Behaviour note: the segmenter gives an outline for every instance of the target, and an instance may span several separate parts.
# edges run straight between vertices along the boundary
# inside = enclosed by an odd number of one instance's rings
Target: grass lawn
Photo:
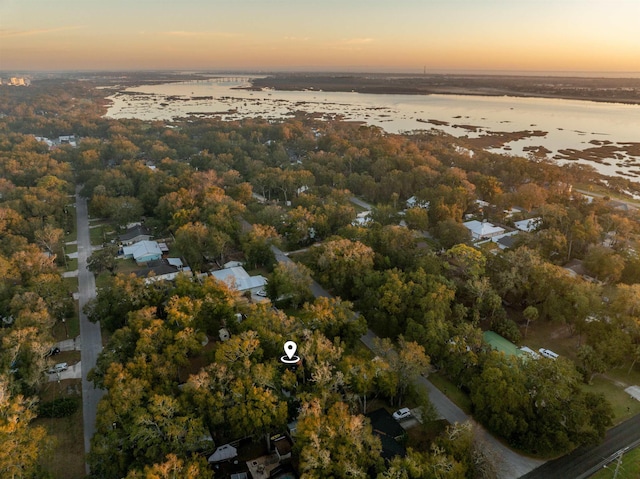
[[[577,334],[572,336],[567,326],[547,321],[538,321],[530,323],[527,333],[527,337],[524,339],[524,326],[520,328],[523,338],[521,342],[518,346],[527,346],[536,351],[542,348],[549,349],[564,357],[575,360],[577,349],[580,344],[580,336]]]
[[[68,290],[73,293],[78,291],[78,278],[76,277],[63,277],[62,279],[63,283],[67,286]]]
[[[115,238],[116,234],[115,230],[111,225],[107,223],[96,225],[91,225],[90,230],[90,238],[91,244],[97,246],[101,245],[105,242]]]
[[[64,252],[67,254],[73,253],[78,251],[78,247],[77,244],[72,244],[66,245],[65,243],[64,248]]]
[[[442,434],[448,425],[447,420],[437,420],[424,423],[411,428],[407,432],[407,440],[406,447],[419,451],[428,451],[433,441],[441,434]]]
[[[617,465],[617,460],[610,463],[604,468],[591,477],[590,479],[611,479],[615,477],[618,479],[637,479],[640,475],[640,447],[637,447],[623,455],[622,461],[616,477],[615,473]]]
[[[68,271],[74,271],[78,269],[78,259],[76,258],[68,258],[66,262],[66,268],[64,268]]]
[[[64,235],[64,242],[69,242],[77,240],[77,218],[76,211],[75,207],[69,206],[67,209],[69,214],[72,218],[69,225],[70,229],[67,234]]]
[[[640,385],[640,367],[637,366],[629,373],[630,362],[621,368],[612,370],[603,375],[595,376],[591,385],[583,385],[585,390],[604,394],[611,404],[614,412],[613,424],[617,424],[640,412],[640,402],[631,398],[623,389],[633,385]],[[577,349],[581,343],[579,335],[572,336],[566,326],[544,321],[540,321],[530,324],[527,336],[521,343],[537,351],[541,347],[550,349],[564,357],[576,361]],[[524,334],[524,327],[520,330]]]
[[[613,409],[614,415],[613,421],[615,425],[640,413],[640,401],[634,399],[623,390],[625,389],[607,377],[599,376],[594,377],[591,385],[584,385],[583,388],[587,391],[604,394],[607,399],[611,404]]]
[[[43,426],[53,440],[53,446],[52,451],[40,460],[41,465],[57,479],[82,479],[86,478],[84,451],[84,441],[82,408],[80,407],[74,414],[68,417],[55,419],[41,418],[35,420],[34,425]],[[50,401],[56,398],[74,394],[81,389],[81,380],[64,380],[59,383],[55,382],[47,383],[41,395],[43,402]]]
[[[52,331],[52,335],[56,341],[62,341],[62,340],[75,338],[80,335],[79,326],[79,319],[77,313],[73,318],[68,318],[65,323],[57,322]]]
[[[434,385],[450,399],[467,414],[471,414],[471,401],[469,396],[455,386],[450,380],[440,373],[433,374],[430,374],[428,378]]]

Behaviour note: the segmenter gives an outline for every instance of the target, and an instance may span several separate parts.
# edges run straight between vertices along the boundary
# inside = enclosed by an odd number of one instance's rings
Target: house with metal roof
[[[474,240],[479,240],[492,238],[492,237],[504,234],[507,231],[503,228],[495,225],[486,221],[481,222],[476,220],[471,220],[463,223],[463,225],[469,229],[471,233]]]
[[[139,264],[147,263],[150,261],[161,259],[162,255],[162,251],[158,243],[154,241],[141,241],[132,245],[123,247],[122,250],[123,257],[126,259],[132,258]]]
[[[242,266],[236,266],[215,271],[211,271],[211,275],[217,279],[224,282],[231,287],[241,292],[249,291],[255,293],[264,288],[267,283],[267,279],[260,275],[250,276]]]

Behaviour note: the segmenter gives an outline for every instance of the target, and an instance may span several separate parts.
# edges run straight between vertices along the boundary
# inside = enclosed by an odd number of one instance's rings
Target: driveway
[[[68,369],[59,373],[48,374],[48,382],[52,382],[57,381],[69,379],[80,379],[82,376],[82,369],[81,362],[69,366]]]

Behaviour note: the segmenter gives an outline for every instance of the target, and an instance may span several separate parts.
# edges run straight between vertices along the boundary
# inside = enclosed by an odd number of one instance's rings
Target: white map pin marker
[[[301,359],[295,355],[297,348],[297,344],[293,341],[289,341],[285,342],[284,347],[285,356],[281,356],[281,362],[289,364],[294,364],[296,363]]]

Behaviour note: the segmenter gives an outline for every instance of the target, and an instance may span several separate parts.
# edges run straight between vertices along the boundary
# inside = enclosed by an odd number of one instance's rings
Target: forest
[[[75,268],[70,252],[75,234],[74,192],[77,184],[102,232],[88,266],[95,274],[98,293],[85,312],[103,328],[104,348],[89,378],[107,393],[99,403],[96,430],[86,457],[93,478],[229,477],[206,462],[217,447],[234,442],[259,452],[297,420],[291,465],[301,478],[495,478],[496,466],[468,423],[447,425],[439,421],[418,378],[430,376],[455,389],[477,421],[516,450],[547,459],[601,440],[608,428],[640,410],[635,404],[622,406],[593,384],[618,374],[640,382],[640,273],[638,209],[625,193],[638,187],[627,179],[602,177],[588,166],[556,164],[488,153],[435,130],[389,134],[380,129],[347,122],[317,120],[302,113],[275,123],[258,118],[232,122],[209,118],[149,122],[103,118],[107,94],[92,81],[42,80],[26,88],[0,88],[0,471],[3,477],[30,478],[64,477],[50,467],[58,442],[44,415],[77,415],[78,394],[68,386],[63,397],[51,398],[47,386],[51,350],[78,323],[77,283],[62,274]],[[135,274],[136,263],[118,258],[117,236],[140,221],[191,269],[171,281],[151,281]],[[401,441],[405,453],[383,458],[384,439],[373,429],[368,415],[378,406],[393,411],[406,405],[422,410],[423,423]],[[532,338],[552,341],[549,331],[563,331],[559,359],[515,357],[493,350],[482,335],[491,330],[519,346]],[[249,272],[267,277],[266,301],[259,301],[210,275],[230,260],[242,262]],[[474,218],[514,230],[518,220],[536,219],[535,229],[519,232],[506,250],[490,240],[479,245],[463,222]],[[285,340],[296,340],[302,363],[291,369],[279,361]],[[74,134],[78,144],[48,145],[35,137],[55,138]],[[371,351],[359,340],[369,329],[379,337]],[[285,251],[293,261],[278,261],[273,249]],[[314,280],[330,293],[326,296],[314,294]],[[75,407],[58,407],[68,398]],[[373,206],[369,211],[352,198]]]

